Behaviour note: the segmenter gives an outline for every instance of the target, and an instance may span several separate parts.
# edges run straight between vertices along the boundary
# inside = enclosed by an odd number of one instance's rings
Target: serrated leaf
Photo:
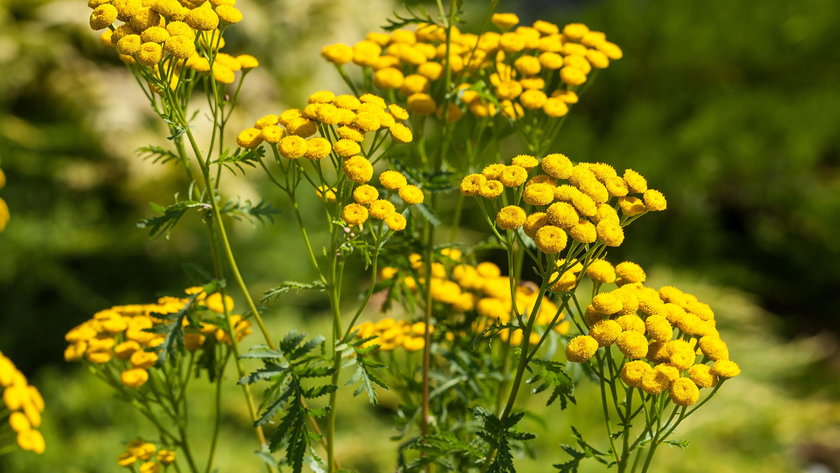
[[[255,205],[251,201],[246,199],[244,202],[240,200],[234,201],[229,201],[219,210],[223,214],[231,215],[234,218],[239,219],[244,218],[251,221],[258,221],[262,223],[266,220],[274,221],[274,217],[281,212],[272,205],[262,200]]]
[[[161,215],[147,219],[140,220],[136,225],[140,228],[148,228],[150,236],[158,236],[162,234],[167,233],[172,229],[188,210],[193,209],[197,209],[206,211],[210,211],[210,205],[205,203],[191,200],[179,201],[167,207],[163,207],[156,204],[150,203],[150,207]]]
[[[150,160],[156,164],[165,164],[171,161],[175,161],[180,159],[176,154],[169,150],[156,146],[145,146],[137,149],[137,153],[140,158]]]
[[[685,440],[679,440],[681,441],[673,440],[665,440],[663,443],[678,447],[682,449],[686,448],[689,444],[689,442]]]
[[[261,300],[262,303],[275,302],[279,299],[279,297],[291,291],[314,290],[324,291],[326,287],[324,283],[316,280],[309,283],[305,283],[296,281],[285,281],[278,286],[272,288],[265,292]]]
[[[216,164],[223,165],[233,173],[236,174],[236,169],[244,173],[244,166],[255,168],[257,164],[265,155],[265,149],[261,146],[250,149],[237,148],[231,155],[227,149],[218,159],[216,159],[209,164]]]

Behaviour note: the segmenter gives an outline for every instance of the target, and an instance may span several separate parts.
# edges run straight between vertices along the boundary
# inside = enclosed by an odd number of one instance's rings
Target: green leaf
[[[155,366],[162,366],[172,354],[178,351],[183,351],[184,347],[184,321],[193,307],[195,301],[200,293],[197,293],[190,296],[187,303],[181,309],[175,313],[167,314],[154,314],[159,318],[170,321],[170,323],[164,324],[160,324],[152,330],[147,330],[157,333],[165,333],[164,342],[156,349],[160,349]]]
[[[565,409],[570,401],[574,405],[576,402],[574,395],[574,383],[571,377],[565,372],[563,363],[537,359],[533,359],[528,368],[535,374],[525,382],[536,385],[532,390],[532,394],[536,394],[551,389],[551,394],[548,399],[546,405],[550,405],[559,399],[561,409]],[[530,367],[535,365],[536,369]]]
[[[686,448],[689,444],[689,442],[685,440],[679,440],[681,441],[673,440],[665,440],[663,443],[678,447],[682,449]]]
[[[158,236],[165,233],[168,235],[169,232],[177,223],[188,210],[193,209],[209,212],[211,208],[209,204],[191,200],[179,201],[167,207],[163,207],[154,203],[150,203],[151,208],[162,215],[139,221],[137,225],[140,228],[149,228],[151,236]]]
[[[143,159],[150,159],[154,164],[165,164],[171,161],[176,161],[180,159],[176,154],[169,150],[156,146],[146,146],[137,149],[137,155]]]
[[[251,221],[258,221],[264,224],[265,220],[274,221],[274,216],[280,214],[279,210],[264,201],[260,201],[255,205],[249,200],[242,201],[239,200],[235,201],[229,201],[220,209],[220,213],[229,215],[236,219],[245,219]]]
[[[233,173],[236,174],[236,169],[244,173],[244,166],[255,168],[265,155],[265,149],[261,146],[251,149],[237,148],[232,155],[227,150],[217,159],[209,163],[223,165]]]
[[[265,293],[261,300],[262,303],[277,302],[282,295],[292,291],[313,290],[324,291],[326,288],[325,284],[321,281],[315,281],[308,283],[293,281],[285,281],[278,286],[273,288],[272,288],[265,292]]]
[[[370,337],[365,339],[352,341],[347,349],[352,350],[354,356],[350,357],[350,364],[355,365],[356,369],[353,375],[347,384],[350,385],[360,384],[352,395],[357,396],[363,392],[367,394],[370,404],[375,406],[378,402],[376,390],[376,385],[388,391],[387,385],[384,382],[374,371],[386,366],[385,364],[370,359],[367,355],[376,349],[379,345],[371,345],[363,348],[363,345],[376,337]]]

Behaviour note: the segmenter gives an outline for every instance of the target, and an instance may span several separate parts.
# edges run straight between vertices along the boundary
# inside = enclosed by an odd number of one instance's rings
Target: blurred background
[[[498,10],[517,12],[525,25],[539,18],[561,24],[582,21],[624,49],[624,58],[599,75],[562,130],[553,149],[576,160],[601,161],[638,170],[669,197],[669,210],[632,227],[616,258],[631,259],[647,267],[655,283],[683,286],[714,306],[733,354],[745,372],[676,433],[692,444],[685,450],[665,449],[657,459],[659,472],[840,472],[840,202],[840,3],[833,0],[708,0],[704,1],[624,0],[588,1],[523,0],[502,2]],[[83,369],[63,363],[64,333],[96,311],[117,304],[144,302],[190,284],[183,264],[208,265],[199,221],[187,219],[167,238],[150,239],[135,223],[152,215],[148,202],[169,204],[184,183],[179,170],[140,159],[135,149],[148,144],[166,146],[165,134],[130,75],[87,26],[88,8],[82,0],[0,0],[0,165],[8,179],[0,194],[10,208],[11,220],[0,238],[0,348],[45,394],[47,452],[42,458],[22,453],[0,459],[0,472],[95,472],[115,470],[121,442],[153,432]],[[246,20],[231,30],[226,51],[255,54],[263,65],[250,76],[232,131],[265,114],[300,104],[309,92],[322,89],[344,90],[336,74],[319,59],[320,46],[338,41],[352,43],[381,26],[399,5],[389,0],[239,0]],[[271,224],[236,223],[233,237],[249,282],[257,294],[283,280],[308,278],[306,262],[288,258],[301,244],[282,213]],[[348,411],[341,447],[349,465],[365,472],[393,471],[393,446],[388,409],[373,411],[359,398]],[[558,411],[542,413],[553,427],[534,442],[541,457],[555,464],[564,460],[558,444],[569,441],[568,423],[598,433],[597,407],[583,402],[573,419]],[[236,393],[229,398],[231,413],[220,471],[260,471]],[[300,324],[315,332],[322,326],[323,301],[303,296],[268,310],[277,334]],[[280,209],[286,203],[253,174],[245,179],[228,179],[223,190],[227,197],[274,202]],[[490,2],[468,1],[465,31],[473,27]],[[546,466],[525,459],[522,471],[546,471]],[[370,442],[369,428],[381,425],[381,440]]]

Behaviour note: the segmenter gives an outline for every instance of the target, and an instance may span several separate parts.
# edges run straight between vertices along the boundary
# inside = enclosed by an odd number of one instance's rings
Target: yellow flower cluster
[[[566,248],[569,238],[581,244],[591,244],[597,242],[609,247],[622,245],[624,238],[623,226],[629,223],[629,219],[648,212],[665,210],[667,203],[661,192],[648,188],[644,177],[629,168],[620,177],[613,167],[604,163],[572,163],[564,154],[550,154],[541,160],[529,155],[515,156],[511,165],[493,164],[486,167],[482,173],[466,175],[460,185],[460,192],[467,196],[479,196],[496,201],[514,202],[498,210],[495,221],[501,230],[515,230],[522,227],[525,234],[534,239],[538,249],[545,254],[558,254]],[[506,189],[512,189],[511,196],[503,196]]]
[[[0,233],[4,230],[10,218],[10,215],[8,207],[4,199],[0,198]],[[4,172],[0,168],[0,190],[5,186],[6,180]]]
[[[12,362],[0,352],[0,393],[2,393],[2,404],[0,404],[0,421],[7,425],[16,435],[17,444],[24,450],[40,454],[45,451],[45,441],[40,431],[36,429],[41,425],[41,414],[44,410],[44,400],[36,387],[28,384],[26,377],[18,370]],[[0,432],[5,431],[6,426],[0,426]]]
[[[117,457],[117,465],[142,473],[157,473],[161,470],[161,466],[165,467],[175,462],[176,455],[175,451],[167,449],[162,449],[158,451],[155,445],[142,439],[136,439],[126,444],[126,449]],[[135,470],[135,465],[140,462],[139,468]],[[157,461],[154,460],[155,456]]]
[[[403,320],[396,320],[392,318],[386,318],[375,322],[367,321],[354,328],[356,337],[360,339],[375,337],[366,342],[363,346],[379,345],[378,351],[392,351],[400,347],[409,352],[415,352],[423,349],[425,345],[424,341],[425,323],[421,321],[413,323]],[[434,332],[434,327],[430,327],[430,331]]]
[[[492,262],[484,262],[474,265],[461,262],[461,252],[456,249],[449,248],[441,250],[439,261],[433,262],[431,266],[431,296],[434,301],[445,305],[457,313],[472,313],[478,316],[471,329],[476,332],[482,332],[497,321],[501,324],[510,324],[514,301],[511,297],[510,280],[508,276],[502,276],[500,268]],[[420,254],[411,254],[409,258],[410,273],[419,275],[418,280],[412,275],[400,276],[397,268],[387,267],[380,272],[380,279],[399,278],[399,284],[411,291],[417,291],[418,284],[425,284],[425,266]],[[515,307],[518,313],[527,315],[535,305],[539,296],[537,288],[528,282],[515,287]],[[545,296],[541,301],[535,324],[540,327],[547,327],[558,313],[558,307]],[[517,347],[522,341],[522,330],[504,328],[499,333],[499,337]],[[561,334],[568,333],[569,323],[564,320],[564,314],[559,314],[554,329]],[[539,340],[540,335],[536,331],[531,334],[533,344]]]
[[[351,47],[345,44],[332,44],[322,48],[322,57],[338,66],[353,62],[373,77],[373,83],[378,89],[399,91],[408,109],[417,114],[443,116],[443,108],[430,94],[430,90],[439,90],[438,84],[447,80],[444,69],[447,63],[459,90],[458,98],[446,111],[447,121],[459,120],[465,111],[481,118],[500,114],[515,120],[532,111],[539,111],[550,117],[559,117],[568,113],[569,105],[579,101],[574,89],[584,84],[593,69],[603,69],[622,57],[622,49],[607,40],[604,33],[593,31],[581,23],[567,24],[563,28],[546,21],[537,21],[531,26],[518,26],[519,20],[515,14],[494,14],[493,21],[500,31],[489,31],[479,35],[463,33],[453,26],[451,30],[451,43],[447,49],[445,29],[437,25],[421,24],[414,30],[398,30],[390,33],[372,32]]]
[[[614,267],[606,260],[595,260],[586,270],[586,275],[598,284],[615,284],[617,289],[598,293],[586,309],[584,319],[589,330],[588,334],[575,337],[567,344],[566,354],[568,361],[585,362],[595,355],[599,348],[615,345],[628,361],[621,368],[621,378],[627,385],[655,395],[668,391],[671,399],[676,405],[687,406],[695,404],[699,398],[699,389],[714,387],[720,378],[731,378],[741,373],[738,365],[729,359],[729,352],[717,329],[713,311],[709,305],[701,302],[694,296],[671,286],[662,287],[658,291],[644,285],[646,274],[640,266],[631,262],[622,262]]]
[[[237,144],[243,148],[254,148],[265,142],[276,148],[279,154],[289,159],[306,158],[312,160],[319,160],[331,156],[335,159],[354,159],[362,152],[361,144],[369,132],[377,135],[386,129],[397,142],[406,143],[413,141],[412,131],[403,123],[409,116],[403,108],[393,104],[389,105],[380,97],[367,93],[357,98],[352,95],[337,95],[328,91],[318,91],[309,96],[307,106],[303,109],[289,109],[277,115],[271,114],[256,120],[254,126],[241,131],[237,137]],[[365,182],[372,177],[372,167],[362,164],[352,167],[360,171],[356,174],[347,174],[355,182]]]
[[[216,81],[225,84],[234,83],[236,71],[246,71],[258,66],[258,61],[251,55],[231,56],[217,51],[225,46],[221,31],[228,25],[241,21],[242,13],[234,6],[236,0],[89,0],[88,4],[93,10],[90,16],[90,27],[94,30],[106,29],[101,38],[103,45],[114,46],[124,62],[149,67],[154,75],[158,74],[157,66],[170,61],[178,66],[168,79],[175,84],[185,67],[200,73],[212,73]],[[207,58],[213,58],[212,68]]]
[[[371,185],[363,183],[355,187],[352,193],[354,202],[344,206],[342,210],[342,219],[350,226],[362,225],[370,218],[381,220],[393,231],[401,231],[405,229],[407,224],[406,218],[402,215],[402,210],[398,210],[392,201],[391,194],[396,194],[403,203],[403,207],[422,203],[424,199],[423,191],[419,187],[408,184],[405,176],[397,171],[389,170],[381,173],[379,177],[379,181],[383,189],[382,191]],[[360,156],[355,156],[346,160],[344,164],[344,171],[353,182],[367,182],[371,179],[353,179],[363,173],[365,178],[374,171],[366,159]]]
[[[149,380],[149,371],[158,360],[157,347],[164,342],[164,336],[153,331],[155,327],[169,322],[156,316],[176,313],[184,309],[189,302],[189,298],[161,297],[156,303],[115,306],[96,313],[92,318],[73,328],[64,337],[69,344],[64,353],[65,361],[76,361],[85,359],[94,366],[113,362],[121,371],[120,380],[126,387],[138,388]],[[219,342],[227,344],[231,342],[228,332],[217,324],[201,321],[199,327],[191,327],[185,318],[184,344],[187,350],[194,351],[203,347],[210,336]],[[225,311],[220,293],[206,295],[201,287],[187,289],[185,294],[196,295],[192,309],[197,317],[205,316],[218,319]],[[238,341],[252,332],[250,322],[238,315],[230,315],[232,327]],[[229,311],[233,309],[233,300],[226,296],[224,303]]]

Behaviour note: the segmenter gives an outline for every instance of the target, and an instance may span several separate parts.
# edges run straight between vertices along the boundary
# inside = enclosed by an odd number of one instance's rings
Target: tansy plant
[[[293,107],[260,117],[232,137],[227,125],[248,72],[259,65],[254,56],[223,53],[227,28],[243,19],[233,0],[90,0],[92,29],[103,30],[102,43],[115,49],[170,132],[171,149],[148,145],[141,154],[182,168],[189,182],[184,197],[140,224],[155,235],[171,232],[186,212],[198,212],[206,226],[212,271],[201,275],[199,285],[148,304],[119,306],[101,311],[67,333],[66,359],[81,362],[148,418],[154,440],[136,439],[116,456],[118,464],[133,471],[212,471],[219,438],[225,368],[232,362],[266,470],[348,472],[355,459],[336,455],[336,430],[341,429],[338,391],[348,387],[374,405],[385,389],[397,398],[397,471],[513,472],[518,454],[535,434],[524,431],[522,397],[547,392],[547,402],[565,410],[575,403],[574,386],[585,372],[600,385],[605,434],[595,447],[574,431],[579,445],[563,447],[570,457],[544,460],[561,471],[576,471],[581,460],[588,457],[622,471],[648,471],[657,447],[668,440],[678,424],[708,400],[738,369],[716,329],[712,308],[673,287],[649,288],[643,268],[631,262],[610,263],[606,253],[624,242],[626,226],[647,213],[666,210],[666,198],[633,169],[619,173],[608,164],[575,162],[551,149],[560,127],[597,72],[623,56],[620,48],[580,22],[559,26],[546,21],[521,26],[516,15],[488,12],[477,34],[459,30],[461,1],[430,14],[398,16],[387,27],[351,45],[332,44],[321,51],[347,84],[348,92],[316,91]],[[262,304],[280,303],[296,290],[321,290],[329,303],[332,325],[325,337],[295,331],[278,338],[269,332],[234,255],[227,230],[228,217],[272,217],[276,206],[289,209],[317,278],[310,282],[287,281],[265,294]],[[286,196],[282,202],[253,204],[222,199],[221,180],[251,167]],[[194,449],[196,432],[189,430],[191,383],[215,384],[215,423],[206,452]],[[44,448],[26,411],[12,425],[28,449]],[[459,229],[470,214],[487,222],[485,241],[463,241]],[[499,145],[512,140],[527,151],[503,165]],[[369,282],[356,299],[347,301],[350,280],[367,273]],[[263,340],[248,351],[239,346],[253,326]],[[205,100],[210,123],[200,120],[194,100]],[[303,202],[315,204],[320,216],[303,219]],[[242,312],[234,313],[233,295],[243,300]],[[193,130],[210,125],[204,141]],[[504,253],[503,267],[489,260]],[[389,313],[379,318],[370,305]]]

